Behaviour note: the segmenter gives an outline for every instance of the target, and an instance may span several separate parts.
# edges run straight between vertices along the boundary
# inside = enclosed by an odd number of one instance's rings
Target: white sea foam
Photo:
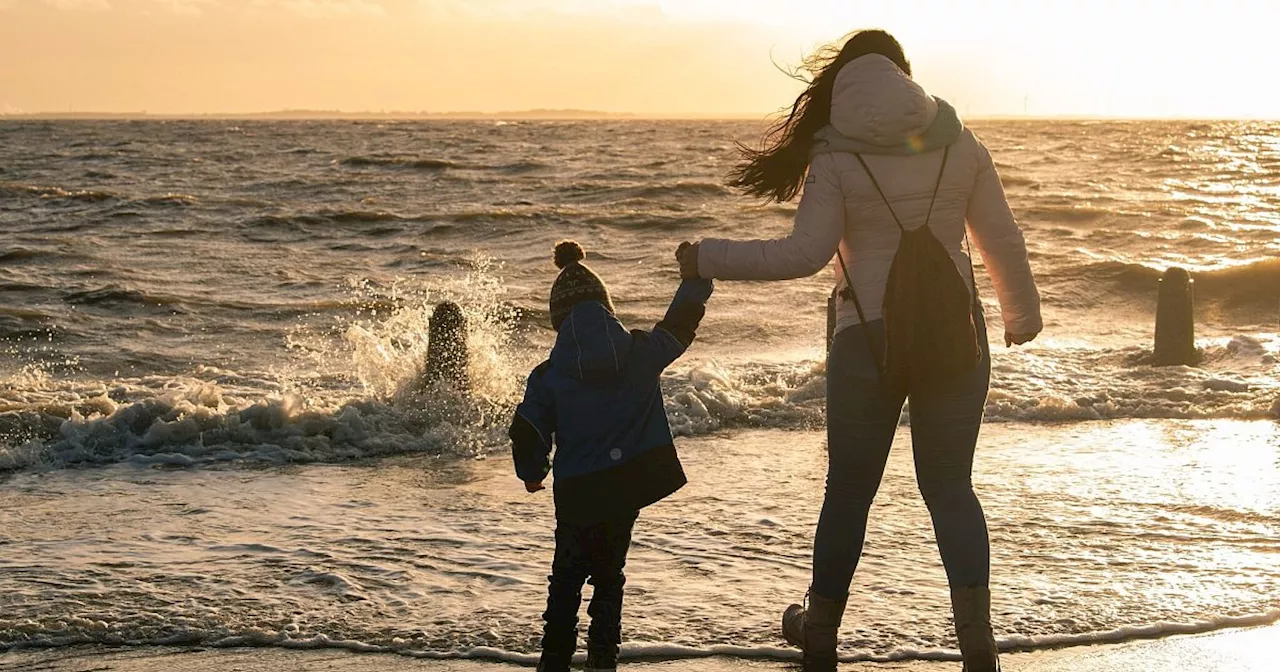
[[[185,377],[126,379],[103,383],[59,381],[37,369],[25,368],[0,407],[0,470],[122,461],[191,465],[238,460],[273,462],[330,462],[414,452],[464,456],[506,450],[505,430],[533,356],[512,344],[512,325],[498,300],[472,306],[472,392],[464,395],[441,384],[427,389],[418,383],[426,345],[421,336],[432,303],[425,297],[403,309],[345,327],[343,342],[302,335],[294,343],[319,374],[236,373],[205,366]],[[1280,379],[1276,378],[1275,341],[1239,336],[1219,343],[1205,343],[1205,364],[1200,367],[1152,367],[1142,362],[1145,353],[1136,348],[1116,351],[1062,347],[997,353],[985,417],[992,422],[1069,422],[1145,418],[1192,419],[1280,419]],[[825,422],[825,363],[698,359],[695,351],[689,364],[678,364],[664,376],[665,404],[673,431],[677,436],[698,436],[733,428],[815,429]],[[349,370],[346,385],[334,385],[334,371]]]
[[[1280,385],[1274,360],[1277,343],[1240,335],[1222,344],[1207,343],[1204,367],[1152,367],[1143,362],[1146,353],[1140,349],[1106,350],[1060,347],[997,353],[986,413],[988,421],[1072,422],[1129,418],[1280,418]],[[698,435],[729,427],[819,428],[825,421],[825,363],[738,363],[732,367],[712,362],[666,376],[667,408],[674,431],[682,435]]]
[[[486,258],[478,258],[469,273],[425,286],[389,288],[389,310],[373,310],[320,332],[299,330],[289,341],[298,359],[289,367],[267,372],[236,372],[202,365],[186,376],[130,378],[103,382],[57,379],[39,367],[29,365],[10,378],[0,394],[0,471],[29,467],[124,461],[189,465],[240,459],[271,462],[338,461],[418,451],[459,456],[476,455],[502,443],[526,364],[511,341],[515,323]],[[427,320],[437,301],[447,298],[459,302],[468,320],[470,388],[458,391],[446,383],[424,385],[421,374],[427,351]],[[365,298],[378,291],[362,285],[352,291]]]

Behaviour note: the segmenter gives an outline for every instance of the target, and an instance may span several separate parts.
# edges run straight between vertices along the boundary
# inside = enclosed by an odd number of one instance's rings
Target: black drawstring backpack
[[[907,392],[934,389],[951,383],[977,366],[982,356],[975,321],[977,301],[976,290],[972,294],[948,252],[930,229],[929,221],[946,166],[950,147],[945,150],[924,225],[913,229],[904,227],[863,157],[855,154],[877,190],[901,232],[901,239],[889,272],[883,304],[885,342],[883,351],[877,349],[867,329],[864,312],[852,285],[852,279],[841,251],[837,251],[846,286],[840,293],[842,298],[853,301],[866,336],[869,349],[882,381]]]

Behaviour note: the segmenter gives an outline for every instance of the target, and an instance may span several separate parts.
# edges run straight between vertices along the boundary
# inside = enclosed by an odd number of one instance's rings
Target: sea
[[[273,647],[391,652],[422,658],[484,658],[526,664],[535,660],[555,526],[549,493],[527,494],[512,469],[506,430],[529,370],[545,358],[552,340],[547,307],[556,241],[579,240],[629,328],[652,327],[679,284],[674,249],[683,240],[780,237],[790,230],[796,204],[762,205],[723,186],[741,143],[757,143],[764,125],[749,121],[460,121],[0,120],[0,651],[105,646]],[[973,478],[991,524],[995,634],[1006,649],[1060,647],[1280,621],[1280,122],[992,120],[970,124],[994,154],[1042,293],[1046,331],[1027,347],[1006,349],[990,282],[979,281],[993,341],[993,380]],[[641,514],[629,560],[623,655],[629,659],[718,656],[794,661],[777,628],[781,609],[804,596],[825,473],[825,328],[831,269],[792,282],[719,282],[695,344],[663,377],[664,399],[691,484]],[[877,502],[840,640],[844,660],[956,659],[944,576],[911,465],[907,410]],[[1174,265],[1193,273],[1199,365],[1153,366],[1150,357],[1160,275]],[[431,309],[449,299],[468,316],[470,392],[422,381]]]

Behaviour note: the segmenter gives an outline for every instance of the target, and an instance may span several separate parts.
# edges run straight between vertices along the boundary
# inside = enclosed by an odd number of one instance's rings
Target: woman
[[[805,671],[835,671],[837,633],[865,536],[868,511],[880,482],[907,393],[884,380],[880,370],[885,344],[882,304],[889,272],[903,231],[926,225],[943,247],[972,294],[972,264],[964,246],[966,227],[991,276],[1002,309],[1006,345],[1028,343],[1042,330],[1038,296],[1022,234],[1011,212],[989,152],[945,102],[929,96],[910,78],[911,68],[897,40],[881,30],[853,34],[838,51],[834,46],[810,58],[804,66],[814,77],[786,117],[771,130],[761,151],[744,150],[744,160],[731,175],[731,185],[767,201],[786,202],[804,189],[791,235],[775,240],[736,241],[709,239],[679,249],[682,276],[729,280],[781,280],[809,276],[822,270],[839,251],[838,277],[844,290],[828,362],[828,471],[826,495],[816,533],[808,610],[793,604],[783,616],[784,636],[804,651]],[[980,308],[972,301],[978,344],[972,370],[931,391],[910,390],[912,440],[919,488],[928,507],[951,590],[954,621],[966,672],[985,672],[999,669],[990,619],[989,543],[984,514],[971,486],[971,468],[989,384],[990,354]]]

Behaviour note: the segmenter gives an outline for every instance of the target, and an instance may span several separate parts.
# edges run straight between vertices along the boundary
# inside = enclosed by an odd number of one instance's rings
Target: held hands
[[[678,247],[675,253],[676,258],[679,263],[681,278],[687,280],[700,278],[698,263],[699,244],[683,241]],[[1023,333],[1017,334],[1006,331],[1005,338],[1006,348],[1015,345],[1023,345],[1032,341],[1038,336],[1038,332],[1032,333]]]
[[[1014,345],[1023,345],[1035,339],[1039,333],[1017,334],[1006,332],[1005,339],[1006,347],[1011,347]]]
[[[699,244],[686,241],[680,244],[675,254],[680,267],[681,278],[685,280],[699,279],[698,258]]]
[[[528,493],[535,493],[541,491],[545,489],[544,483],[540,481],[538,482],[525,482],[525,488]]]

